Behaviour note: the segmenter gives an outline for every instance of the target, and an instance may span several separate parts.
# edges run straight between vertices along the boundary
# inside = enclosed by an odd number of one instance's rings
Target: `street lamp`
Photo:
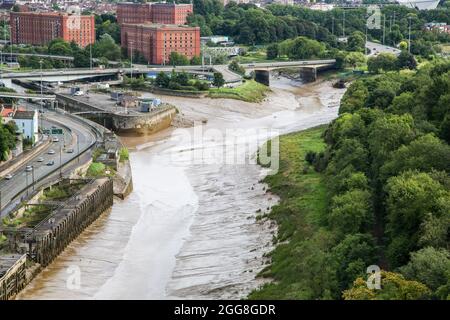
[[[130,56],[131,60],[131,78],[133,78],[133,41],[130,41],[131,51],[131,58]]]
[[[62,147],[60,143],[60,178],[62,178]]]
[[[41,114],[39,118],[40,118],[41,125],[41,129],[43,129],[42,119],[42,115],[44,110],[43,109],[43,74],[42,68],[43,60],[41,59],[39,60],[40,68],[40,92],[41,98],[40,102],[41,108]]]

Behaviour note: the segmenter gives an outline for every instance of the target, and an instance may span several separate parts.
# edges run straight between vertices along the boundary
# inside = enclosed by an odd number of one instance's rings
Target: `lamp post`
[[[40,92],[41,98],[40,102],[41,108],[41,114],[39,118],[40,118],[41,129],[43,129],[42,121],[43,107],[44,102],[43,99],[43,73],[42,68],[43,60],[41,59],[39,60],[40,68]]]
[[[130,45],[131,49],[130,47],[131,51],[130,56],[131,69],[131,73],[130,77],[133,78],[133,41],[130,41]]]
[[[62,178],[62,147],[60,144],[60,158],[59,156],[60,160],[60,167],[59,165],[60,171],[60,178]]]
[[[90,68],[92,71],[92,31],[90,27],[89,31],[90,41],[89,45],[90,61]]]

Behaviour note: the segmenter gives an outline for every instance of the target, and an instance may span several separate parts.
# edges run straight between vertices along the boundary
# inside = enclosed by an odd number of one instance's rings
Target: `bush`
[[[122,147],[119,152],[119,156],[120,162],[126,161],[129,160],[129,152],[127,148],[126,147]]]
[[[93,162],[89,167],[87,171],[87,176],[92,177],[97,177],[105,175],[105,171],[106,167],[103,163]]]

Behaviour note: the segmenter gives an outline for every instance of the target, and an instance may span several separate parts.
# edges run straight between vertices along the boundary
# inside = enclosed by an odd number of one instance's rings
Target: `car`
[[[70,153],[74,153],[74,149],[70,148],[65,150],[67,151],[65,152]]]
[[[54,165],[54,161],[52,160],[49,161],[45,164],[48,166],[50,166]]]
[[[11,180],[13,177],[13,175],[11,174],[7,174],[7,176],[6,174],[4,178],[7,180]]]
[[[39,162],[43,162],[44,160],[44,158],[43,157],[39,157],[39,159],[38,157],[36,161]]]
[[[27,165],[25,171],[28,172],[32,171],[33,169],[34,168],[30,165]]]
[[[78,91],[77,91],[72,95],[76,96],[80,96],[84,95],[84,92],[80,90]]]
[[[52,142],[59,142],[59,138],[57,137],[53,137],[52,140]]]
[[[55,154],[55,151],[52,149],[51,148],[48,152],[49,155],[51,155]]]

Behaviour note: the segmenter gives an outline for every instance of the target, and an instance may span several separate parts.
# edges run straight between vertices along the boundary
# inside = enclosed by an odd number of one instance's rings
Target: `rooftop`
[[[16,111],[15,115],[14,113],[13,119],[33,119],[35,115],[35,111],[22,111],[18,110],[20,111]]]
[[[200,27],[184,25],[170,24],[149,23],[141,23],[137,24],[129,23],[125,23],[124,26],[132,26],[148,28],[157,29],[162,28],[166,28],[171,29],[169,28],[177,29],[181,29],[179,28],[186,29],[196,29]]]

